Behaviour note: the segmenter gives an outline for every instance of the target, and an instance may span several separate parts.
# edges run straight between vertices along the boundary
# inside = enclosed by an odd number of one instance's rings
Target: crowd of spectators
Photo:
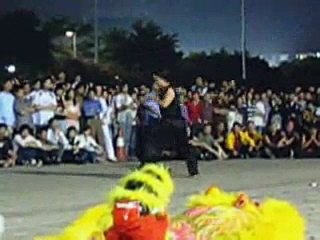
[[[3,81],[0,96],[0,165],[4,167],[19,165],[40,166],[44,164],[75,163],[81,164],[108,161],[117,162],[115,140],[120,133],[123,138],[125,151],[130,160],[135,160],[139,150],[139,129],[144,126],[151,126],[161,121],[161,112],[157,100],[157,86],[141,86],[130,89],[126,84],[110,87],[99,85],[85,84],[80,75],[70,80],[65,73],[61,72],[56,76],[49,76],[40,80],[32,81],[15,78]],[[292,92],[257,91],[254,89],[237,86],[235,81],[223,81],[220,87],[199,77],[190,88],[176,86],[177,95],[181,106],[181,116],[185,119],[190,139],[190,144],[195,151],[199,159],[206,160],[219,159],[217,160],[251,158],[313,158],[320,157],[320,88],[309,87],[307,90],[297,86]]]

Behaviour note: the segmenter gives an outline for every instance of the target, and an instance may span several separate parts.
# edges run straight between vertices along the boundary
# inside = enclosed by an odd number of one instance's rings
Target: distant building
[[[320,58],[320,51],[319,52],[315,52],[295,53],[283,53],[267,54],[263,54],[259,56],[262,59],[266,60],[268,63],[270,67],[276,67],[282,64],[282,63],[291,61],[296,60],[303,60],[307,58]]]

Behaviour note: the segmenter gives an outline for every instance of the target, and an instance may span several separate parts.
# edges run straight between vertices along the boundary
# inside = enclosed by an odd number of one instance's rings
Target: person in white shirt
[[[18,149],[18,161],[17,159],[18,164],[24,165],[28,165],[28,164],[40,166],[43,164],[43,158],[44,156],[42,150],[42,143],[32,135],[32,129],[27,125],[22,125],[19,131],[19,134],[15,135],[14,139],[14,143],[17,145]]]
[[[10,129],[8,130],[12,130],[12,129],[15,125],[15,117],[14,106],[15,98],[13,94],[11,93],[13,86],[11,80],[7,80],[3,85],[3,89],[0,93],[0,123],[6,124]]]
[[[55,94],[52,90],[51,92],[52,87],[52,83],[50,78],[47,78],[43,84],[43,89],[36,92],[32,100],[32,104],[36,111],[33,116],[34,124],[35,126],[39,127],[47,125],[50,119],[52,119],[55,115],[55,114],[57,107],[57,99]]]
[[[130,110],[133,104],[133,100],[131,96],[129,94],[129,89],[127,84],[125,84],[122,88],[122,92],[115,97],[115,103],[117,114],[117,120],[120,128],[124,130],[125,147],[128,154],[129,148],[131,135],[133,118],[132,115],[131,110]]]
[[[91,133],[91,128],[88,126],[87,126],[83,129],[83,133],[80,135],[76,137],[75,142],[77,142],[77,145],[80,150],[84,150],[85,155],[84,160],[85,158],[86,162],[92,163],[96,163],[99,162],[98,159],[99,155],[103,154],[103,149],[96,141],[92,136]]]
[[[53,161],[57,163],[60,163],[62,159],[62,157],[64,150],[68,148],[69,144],[68,140],[63,132],[60,128],[58,121],[54,118],[52,118],[49,122],[49,127],[47,131],[47,142],[54,146],[59,150],[56,157]]]
[[[118,161],[115,155],[115,151],[113,142],[112,125],[115,114],[114,113],[114,109],[112,105],[112,96],[107,93],[109,92],[105,91],[104,90],[103,97],[104,98],[100,98],[101,102],[102,110],[103,108],[101,115],[102,129],[103,129],[105,149],[108,161],[109,160],[114,162]]]
[[[256,94],[255,97],[255,110],[252,120],[257,128],[257,131],[261,133],[263,132],[266,126],[266,113],[267,115],[266,107],[263,101],[261,101],[260,96],[261,95]]]

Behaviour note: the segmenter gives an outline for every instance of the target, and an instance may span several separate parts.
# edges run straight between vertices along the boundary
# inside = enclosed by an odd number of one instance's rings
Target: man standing
[[[130,109],[133,105],[133,100],[131,96],[129,94],[129,89],[127,84],[123,85],[121,93],[116,96],[115,99],[115,103],[117,114],[117,120],[120,128],[124,129],[125,148],[128,154],[129,148],[130,140],[132,128],[133,117]]]
[[[13,86],[12,82],[8,79],[3,85],[2,91],[0,93],[0,123],[5,124],[9,129],[11,132],[15,125],[15,121],[14,104],[15,98],[13,94],[11,93]]]
[[[49,120],[53,118],[55,114],[57,107],[57,99],[55,94],[52,90],[52,83],[50,78],[48,78],[44,81],[43,85],[43,89],[42,89],[37,92],[32,100],[32,104],[35,109],[34,118],[33,117],[34,123],[35,127],[40,127],[48,125]]]

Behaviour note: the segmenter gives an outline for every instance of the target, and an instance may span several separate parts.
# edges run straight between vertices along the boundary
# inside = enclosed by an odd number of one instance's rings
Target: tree
[[[62,16],[58,16],[54,17],[43,24],[43,30],[49,34],[51,41],[53,45],[53,53],[56,59],[62,60],[63,59],[70,58],[72,55],[72,46],[71,48],[72,41],[65,36],[66,31],[74,31],[77,35],[77,51],[80,58],[93,58],[93,28],[91,24],[74,22],[70,18]]]
[[[0,29],[2,33],[0,40],[0,65],[15,64],[21,69],[45,69],[52,61],[50,50],[51,46],[50,45],[49,36],[46,32],[41,30],[41,20],[31,11],[23,10],[19,10],[0,17]]]
[[[177,34],[165,34],[160,27],[153,22],[139,20],[132,25],[132,30],[128,31],[117,29],[113,29],[103,35],[101,42],[103,47],[102,52],[103,60],[111,64],[121,65],[125,67],[126,71],[130,71],[132,73],[130,79],[138,83],[147,83],[151,77],[151,73],[158,70],[164,70],[173,71],[183,54],[177,51],[178,45]]]

